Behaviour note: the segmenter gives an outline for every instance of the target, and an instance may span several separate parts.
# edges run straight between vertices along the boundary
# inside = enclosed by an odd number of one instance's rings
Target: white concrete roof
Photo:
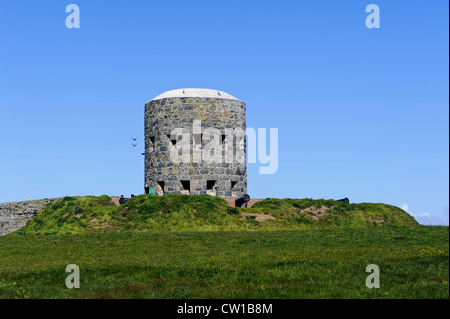
[[[184,89],[178,89],[165,92],[159,95],[151,100],[157,100],[166,98],[181,97],[194,97],[209,98],[226,99],[239,100],[229,94],[222,91],[210,89],[190,88],[186,88]]]

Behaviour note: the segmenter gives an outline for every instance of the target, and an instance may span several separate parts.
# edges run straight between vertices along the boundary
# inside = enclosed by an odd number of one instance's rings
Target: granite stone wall
[[[245,134],[240,141],[238,137],[233,137],[229,134],[230,130],[238,129],[245,132],[246,126],[246,106],[244,102],[234,99],[203,97],[172,97],[149,101],[145,107],[145,181],[146,187],[155,189],[155,195],[176,193],[187,194],[207,194],[225,197],[239,197],[247,193],[247,177],[245,153]],[[220,130],[220,136],[211,137],[211,141],[218,137],[222,150],[222,160],[218,162],[208,163],[199,158],[199,154],[196,150],[204,146],[204,132],[209,128]],[[180,147],[182,142],[190,145],[191,152],[189,156],[190,161],[173,162],[170,157],[170,150],[172,146]],[[188,140],[171,135],[173,129],[180,128],[192,138]],[[243,161],[237,161],[235,151],[238,143],[243,143]],[[194,121],[201,121],[201,133],[193,128]]]
[[[29,220],[30,220],[41,210],[50,204],[59,199],[45,199],[41,200],[33,200],[18,202],[4,203],[0,203],[0,237],[16,231],[25,226]]]

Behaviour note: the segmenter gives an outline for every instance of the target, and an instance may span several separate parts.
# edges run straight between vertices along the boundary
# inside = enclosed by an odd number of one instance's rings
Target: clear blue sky
[[[117,195],[143,192],[143,119],[145,102],[165,91],[180,88],[211,88],[228,92],[247,103],[247,127],[279,128],[279,169],[275,175],[259,175],[257,164],[248,164],[248,192],[252,197],[335,198],[349,197],[352,202],[380,202],[407,207],[423,223],[448,224],[449,198],[449,6],[447,0],[413,1],[282,1],[244,0],[136,1],[51,0],[41,1],[5,0],[0,6],[0,202],[72,195]],[[78,4],[81,12],[81,29],[67,29],[65,7],[71,3]],[[376,3],[381,11],[381,29],[367,29],[365,6]],[[135,150],[131,145],[131,136],[138,136],[139,145]]]

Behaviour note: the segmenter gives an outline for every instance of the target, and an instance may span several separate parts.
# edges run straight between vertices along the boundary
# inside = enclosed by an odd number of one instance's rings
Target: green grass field
[[[315,229],[193,232],[159,231],[132,232],[124,231],[37,235],[27,231],[0,237],[0,298],[449,298],[449,227],[401,226],[376,227]],[[68,275],[65,271],[67,264],[77,264],[81,269],[81,289],[67,289],[64,281]],[[377,264],[380,268],[380,289],[369,289],[364,285],[367,275],[365,271],[367,264]]]

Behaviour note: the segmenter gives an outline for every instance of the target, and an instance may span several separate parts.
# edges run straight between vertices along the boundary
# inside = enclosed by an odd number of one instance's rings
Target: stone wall
[[[227,202],[230,207],[235,207],[235,204],[236,198],[230,197],[223,197],[223,199]]]
[[[244,158],[242,162],[236,161],[235,154],[225,151],[231,148],[235,149],[238,138],[228,139],[227,129],[238,129],[245,132],[246,126],[246,106],[244,102],[236,99],[201,97],[172,97],[153,100],[147,103],[145,109],[145,181],[146,187],[155,189],[155,195],[176,193],[187,194],[207,194],[225,197],[240,197],[247,193],[247,178],[245,148],[245,135],[242,140],[244,144]],[[219,163],[207,163],[196,158],[193,150],[190,155],[191,162],[173,163],[170,158],[170,148],[179,141],[171,141],[171,131],[176,128],[183,128],[192,137],[188,142],[192,150],[201,147],[196,139],[201,140],[202,135],[197,137],[192,128],[195,120],[200,120],[202,132],[209,127],[219,130],[221,135],[222,155],[223,161]],[[231,159],[225,156],[233,154]]]
[[[36,214],[38,212],[53,202],[59,199],[45,199],[41,200],[34,200],[18,202],[4,203],[0,203],[0,237],[16,231],[25,226],[29,220],[31,220]]]

